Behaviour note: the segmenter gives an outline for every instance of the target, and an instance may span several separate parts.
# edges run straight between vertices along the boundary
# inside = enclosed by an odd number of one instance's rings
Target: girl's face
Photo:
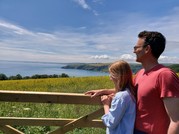
[[[110,72],[109,76],[110,80],[114,81],[116,79]]]
[[[110,75],[109,75],[111,82],[112,80],[116,87],[118,83],[119,85],[119,80],[116,78],[110,73]]]

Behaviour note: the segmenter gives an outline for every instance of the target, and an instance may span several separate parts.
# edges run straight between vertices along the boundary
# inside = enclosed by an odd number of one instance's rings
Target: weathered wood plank
[[[9,124],[10,125],[18,125],[22,126],[20,125],[29,126],[64,126],[64,125],[69,123],[75,120],[76,119],[72,119],[56,118],[31,118],[15,117],[0,117],[0,124],[3,125]],[[84,123],[79,126],[76,127],[95,127],[104,128],[104,126],[101,120],[99,120],[95,119],[97,120],[92,120],[87,123]]]
[[[64,93],[46,92],[38,92],[20,91],[10,91],[0,90],[0,101],[13,102],[26,102],[43,103],[52,103],[69,104],[78,104],[95,105],[101,105],[100,97],[96,97],[91,99],[91,97],[83,94],[69,93]]]
[[[64,134],[69,131],[73,130],[73,129],[78,127],[76,126],[82,126],[82,124],[86,124],[87,123],[91,120],[98,117],[103,114],[103,108],[100,109],[94,112],[87,115],[81,117],[75,120],[70,122],[71,123],[68,123],[60,128],[59,128],[54,131],[49,133],[50,134]]]
[[[33,118],[13,117],[0,117],[0,130],[8,134],[23,134],[23,133],[10,126],[10,125],[41,126],[63,126],[51,133],[52,134],[60,133],[64,133],[78,127],[93,127],[104,128],[104,126],[101,120],[97,120],[95,119],[103,114],[103,108],[100,109],[88,115],[83,116],[77,119],[73,119],[53,118]],[[91,97],[83,94],[75,93],[67,93],[47,92],[43,92],[23,91],[12,91],[0,90],[0,101],[9,102],[22,102],[43,103],[51,103],[56,104],[54,103],[63,104],[72,104],[101,105],[100,97],[96,97],[91,99]]]
[[[8,125],[3,125],[5,126],[1,125],[0,126],[0,130],[1,130],[6,134],[24,134],[24,133]]]

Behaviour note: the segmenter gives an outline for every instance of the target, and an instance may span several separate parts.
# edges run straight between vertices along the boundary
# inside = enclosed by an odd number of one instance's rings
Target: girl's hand
[[[107,95],[103,95],[102,97],[101,95],[101,101],[103,105],[104,109],[104,113],[107,114],[109,111],[112,99],[112,97]]]
[[[94,97],[98,96],[103,95],[103,89],[98,89],[100,90],[92,90],[85,92],[85,95],[91,95],[89,96]]]
[[[101,101],[103,105],[107,105],[110,106],[112,99],[112,97],[107,95],[103,95],[102,97],[101,95]]]
[[[92,90],[85,92],[85,95],[90,95],[91,97],[91,98],[103,95],[109,95],[115,93],[115,89],[99,89],[97,90]]]

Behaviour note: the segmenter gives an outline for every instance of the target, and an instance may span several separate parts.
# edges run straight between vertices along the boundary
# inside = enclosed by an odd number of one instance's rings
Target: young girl
[[[113,82],[115,87],[115,93],[110,95],[105,95],[101,96],[101,100],[103,104],[105,113],[102,117],[102,120],[106,127],[106,134],[133,134],[134,125],[136,112],[136,107],[134,93],[134,87],[132,77],[132,72],[128,63],[122,60],[115,62],[109,67],[110,78]]]

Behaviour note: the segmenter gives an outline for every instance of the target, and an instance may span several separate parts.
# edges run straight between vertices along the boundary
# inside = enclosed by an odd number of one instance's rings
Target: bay
[[[11,76],[15,76],[15,75],[19,74],[24,77],[25,76],[31,76],[37,74],[44,74],[51,75],[55,74],[60,75],[63,73],[64,73],[71,77],[79,77],[96,76],[105,76],[109,74],[107,73],[92,71],[85,70],[71,69],[64,69],[60,67],[62,67],[68,64],[64,63],[59,63],[41,62],[35,62],[17,61],[0,61],[0,73],[2,73],[6,75],[7,77]]]

